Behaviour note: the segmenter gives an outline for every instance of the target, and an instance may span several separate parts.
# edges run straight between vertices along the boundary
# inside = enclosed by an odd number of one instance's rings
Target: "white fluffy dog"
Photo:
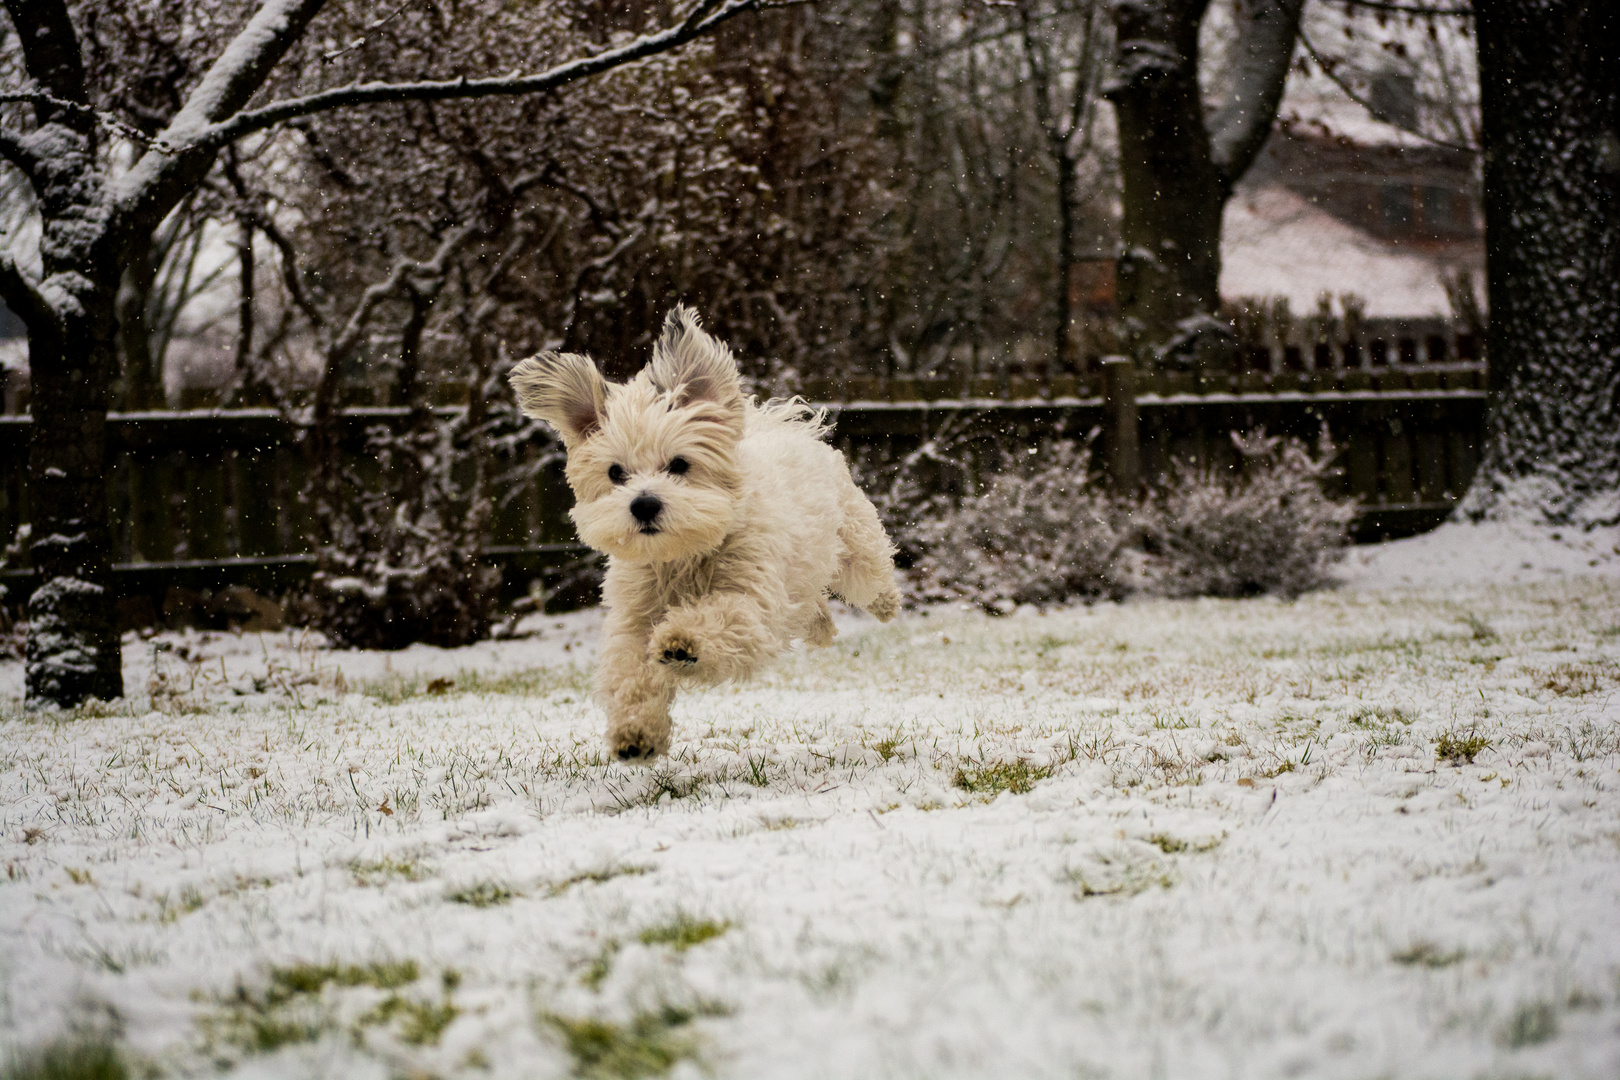
[[[567,450],[566,477],[577,501],[571,515],[581,540],[610,557],[603,595],[609,610],[596,672],[594,692],[608,714],[608,747],[622,760],[647,759],[669,750],[669,708],[679,684],[711,684],[746,675],[800,638],[811,646],[827,646],[836,633],[826,604],[829,592],[887,622],[899,608],[890,544],[872,505],[854,484],[841,453],[825,444],[822,417],[800,402],[758,403],[742,395],[736,363],[727,347],[704,332],[692,311],[678,306],[668,317],[650,364],[626,384],[607,383],[585,355],[545,353],[519,363],[509,377],[523,411],[557,429]]]

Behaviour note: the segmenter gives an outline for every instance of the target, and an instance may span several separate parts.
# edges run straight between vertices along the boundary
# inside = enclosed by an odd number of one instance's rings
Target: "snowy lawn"
[[[450,653],[334,654],[276,639],[172,635],[128,645],[131,701],[57,716],[23,714],[16,665],[1,667],[0,1034],[12,1048],[114,1037],[130,1059],[166,1074],[263,1076],[1180,1077],[1608,1077],[1620,1075],[1620,584],[1611,531],[1565,542],[1450,526],[1439,535],[1356,555],[1346,587],[1288,602],[1136,602],[998,619],[936,609],[887,626],[847,619],[832,650],[789,656],[764,681],[681,698],[673,759],[652,770],[607,764],[585,691],[595,613],[544,620],[540,637]]]

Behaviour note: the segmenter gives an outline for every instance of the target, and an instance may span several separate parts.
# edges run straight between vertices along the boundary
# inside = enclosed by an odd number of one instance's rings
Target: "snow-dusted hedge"
[[[481,559],[491,508],[478,461],[460,442],[463,433],[456,422],[426,422],[400,435],[380,428],[369,433],[368,442],[385,482],[375,487],[351,476],[348,505],[328,510],[326,529],[331,539],[318,550],[318,571],[302,606],[304,619],[341,647],[396,649],[420,642],[446,647],[469,644],[487,638],[496,622],[501,572]],[[473,469],[472,483],[462,483],[457,474]]]
[[[956,500],[941,495],[925,501],[904,540],[916,552],[909,576],[912,595],[924,600],[964,599],[994,612],[1022,604],[1048,605],[1075,598],[1091,598],[1123,592],[1116,574],[1121,549],[1129,537],[1116,506],[1089,478],[1089,447],[1055,442],[1022,459],[1009,454],[981,492]]]
[[[1343,557],[1355,501],[1331,498],[1322,491],[1322,480],[1337,453],[1324,436],[1314,453],[1298,439],[1266,436],[1263,431],[1247,437],[1231,435],[1241,455],[1241,468],[1232,475],[1178,465],[1167,488],[1146,500],[1138,516],[1152,589],[1162,595],[1235,597],[1270,593],[1291,597],[1328,583],[1331,567]]]
[[[1336,452],[1324,438],[1314,453],[1303,442],[1261,433],[1246,437],[1233,434],[1243,465],[1229,476],[1180,465],[1166,488],[1137,501],[1122,502],[1107,495],[1091,469],[1089,445],[1055,441],[1020,453],[1001,452],[997,467],[976,480],[969,450],[940,435],[901,460],[884,465],[857,461],[855,469],[899,547],[908,597],[917,602],[968,601],[988,611],[1006,611],[1019,604],[1046,605],[1140,591],[1169,596],[1242,596],[1269,593],[1292,596],[1327,583],[1331,567],[1343,556],[1355,503],[1326,496],[1321,483]]]

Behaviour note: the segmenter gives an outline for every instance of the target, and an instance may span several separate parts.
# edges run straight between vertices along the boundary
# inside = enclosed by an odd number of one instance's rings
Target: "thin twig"
[[[156,147],[169,153],[186,153],[213,148],[301,116],[360,105],[412,101],[437,101],[534,94],[558,89],[565,85],[672,49],[703,35],[734,16],[757,9],[761,0],[701,0],[691,13],[677,24],[600,53],[568,61],[540,74],[471,79],[465,77],[409,83],[366,83],[337,88],[252,109],[204,127],[180,146],[160,144]]]
[[[366,35],[373,31],[380,29],[418,0],[405,0],[390,13],[362,27],[362,34],[346,45],[322,54],[322,61],[329,63],[364,46],[368,39]]]
[[[1432,136],[1408,126],[1397,123],[1355,90],[1335,72],[1336,63],[1324,59],[1301,28],[1298,34],[1300,42],[1330,80],[1355,103],[1361,106],[1374,118],[1424,141],[1443,148],[1466,153],[1478,153],[1477,147],[1455,143]]]

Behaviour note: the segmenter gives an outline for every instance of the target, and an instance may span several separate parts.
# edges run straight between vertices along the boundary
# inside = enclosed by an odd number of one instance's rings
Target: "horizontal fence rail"
[[[1334,493],[1358,497],[1362,509],[1353,529],[1359,539],[1411,534],[1442,522],[1467,487],[1477,463],[1485,416],[1484,368],[1479,364],[1446,364],[1413,370],[1138,376],[1134,396],[1142,479],[1162,484],[1178,461],[1214,469],[1235,468],[1239,457],[1229,433],[1258,431],[1315,440],[1324,427],[1340,450]],[[299,499],[307,469],[296,423],[272,409],[113,413],[108,425],[115,589],[158,610],[171,588],[205,591],[241,584],[269,594],[297,590],[313,573],[307,509]],[[1050,381],[1021,398],[979,395],[927,396],[939,388],[917,380],[862,381],[819,394],[834,423],[834,442],[852,458],[880,466],[947,432],[989,467],[992,448],[1091,437],[1106,428],[1110,414],[1100,377]],[[589,554],[576,541],[566,514],[572,503],[558,462],[500,501],[485,557],[503,568],[508,588],[515,591]],[[0,416],[0,539],[8,543],[28,519],[26,469],[29,416]],[[362,456],[369,427],[403,424],[409,412],[401,408],[357,408],[344,411],[340,440],[347,455]],[[27,596],[34,582],[25,565],[0,572],[11,604]],[[519,452],[530,462],[551,451],[539,439]],[[860,390],[864,400],[838,400]]]

